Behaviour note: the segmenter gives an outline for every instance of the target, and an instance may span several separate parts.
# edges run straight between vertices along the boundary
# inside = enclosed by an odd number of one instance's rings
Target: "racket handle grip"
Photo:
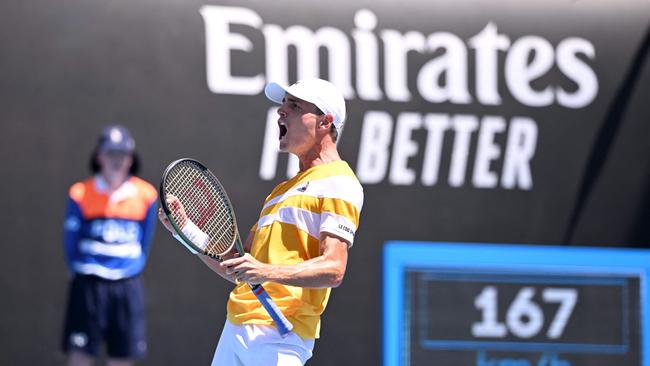
[[[286,318],[265,290],[260,284],[256,284],[258,285],[250,286],[253,292],[276,324],[276,326],[280,334],[284,337],[292,330],[293,326]]]

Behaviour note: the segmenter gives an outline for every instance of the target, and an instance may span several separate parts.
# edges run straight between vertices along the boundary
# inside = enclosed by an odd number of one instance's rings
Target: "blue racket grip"
[[[273,301],[263,287],[259,284],[251,286],[252,291],[274,321],[280,334],[284,337],[292,330],[293,326],[286,318]]]

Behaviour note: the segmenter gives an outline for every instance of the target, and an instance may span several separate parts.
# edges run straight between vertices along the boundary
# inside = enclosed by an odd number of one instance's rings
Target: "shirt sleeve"
[[[154,200],[150,205],[150,206],[147,210],[146,216],[142,223],[142,235],[141,244],[143,253],[148,253],[150,247],[153,240],[157,218],[157,201]]]
[[[64,224],[64,236],[63,240],[64,244],[64,256],[69,269],[72,273],[72,264],[75,258],[79,255],[78,250],[78,243],[80,236],[81,227],[84,219],[79,205],[72,198],[68,198]]]
[[[333,234],[343,239],[347,242],[350,248],[353,244],[355,234],[358,226],[361,207],[360,204],[356,204],[349,201],[336,198],[323,198],[322,205],[321,222],[319,231]]]

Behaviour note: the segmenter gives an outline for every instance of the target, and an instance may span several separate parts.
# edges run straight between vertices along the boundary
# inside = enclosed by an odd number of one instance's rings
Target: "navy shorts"
[[[147,347],[146,338],[146,324],[144,310],[144,288],[142,278],[138,276],[121,280],[106,280],[95,276],[81,275],[75,275],[70,286],[68,305],[66,313],[62,343],[62,348],[65,353],[75,350],[94,356],[99,356],[105,341],[107,355],[112,358],[125,358],[134,359],[143,358],[146,354]]]

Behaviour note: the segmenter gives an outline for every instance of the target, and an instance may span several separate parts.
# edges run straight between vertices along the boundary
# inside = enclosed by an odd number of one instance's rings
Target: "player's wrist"
[[[261,283],[265,282],[269,282],[282,283],[283,280],[287,278],[286,270],[288,266],[281,266],[269,264],[263,264],[263,267],[261,271],[260,282]]]
[[[187,237],[191,242],[197,246],[202,250],[206,248],[209,241],[209,236],[204,232],[190,220],[186,220],[184,227],[181,230],[185,237]]]

